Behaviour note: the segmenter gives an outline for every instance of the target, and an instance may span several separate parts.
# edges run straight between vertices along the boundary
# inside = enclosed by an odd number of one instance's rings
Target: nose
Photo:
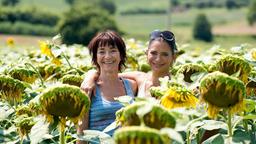
[[[158,62],[162,61],[161,60],[161,56],[159,55],[157,55],[155,60]]]
[[[111,52],[107,51],[105,55],[105,58],[110,58],[111,56]]]

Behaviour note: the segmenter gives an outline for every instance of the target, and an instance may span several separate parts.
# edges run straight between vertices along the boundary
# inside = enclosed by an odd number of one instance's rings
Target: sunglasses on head
[[[161,37],[165,40],[169,42],[171,42],[175,40],[174,35],[172,32],[168,31],[153,30],[155,31],[151,32],[150,37],[151,40]]]

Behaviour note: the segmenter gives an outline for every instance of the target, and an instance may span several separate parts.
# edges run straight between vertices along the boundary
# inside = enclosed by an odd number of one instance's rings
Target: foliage
[[[13,22],[11,23],[20,22],[24,22],[34,24],[41,24],[49,26],[54,26],[58,23],[59,17],[58,15],[50,12],[39,10],[41,9],[36,9],[36,7],[22,8],[3,8],[3,6],[0,10],[0,21],[3,22]]]
[[[64,1],[70,5],[71,5],[76,1],[74,0],[66,0]]]
[[[116,11],[116,6],[113,0],[75,0],[74,4],[77,5],[88,5],[94,7],[99,7],[101,9],[105,10],[111,14],[112,16]]]
[[[193,29],[193,37],[196,39],[202,40],[207,42],[211,42],[213,39],[213,35],[211,29],[211,25],[207,18],[205,14],[199,14],[196,18],[195,23]]]
[[[1,4],[4,6],[14,6],[18,4],[20,0],[2,0]]]
[[[256,0],[252,0],[252,4],[250,5],[248,14],[247,15],[247,19],[250,25],[253,25],[256,21]]]
[[[1,33],[10,34],[16,34],[31,35],[48,36],[52,36],[56,34],[56,31],[54,27],[38,24],[37,25],[28,23],[20,22],[13,23],[7,22],[1,22],[0,25],[0,31]]]
[[[91,60],[88,50],[84,46],[76,45],[69,46],[56,44],[58,35],[50,41],[46,42],[40,42],[41,54],[39,49],[35,49],[27,51],[23,49],[14,41],[15,44],[13,48],[7,47],[0,49],[0,73],[1,77],[0,88],[0,143],[63,143],[62,138],[66,139],[68,143],[73,143],[77,140],[93,141],[96,137],[100,139],[102,143],[114,144],[113,138],[105,134],[105,131],[115,128],[117,128],[115,140],[119,143],[132,142],[141,143],[150,142],[159,143],[163,140],[171,140],[173,144],[182,143],[190,144],[197,143],[256,143],[256,103],[255,93],[251,93],[250,96],[246,95],[245,90],[245,86],[255,91],[255,86],[256,51],[247,45],[236,46],[229,49],[223,49],[215,45],[211,48],[200,53],[193,54],[188,49],[176,58],[176,66],[181,68],[188,63],[199,64],[208,70],[213,66],[211,70],[212,74],[204,75],[192,74],[190,77],[193,82],[191,83],[184,82],[184,77],[172,75],[171,80],[164,78],[160,80],[161,84],[159,90],[164,90],[168,89],[176,93],[169,95],[176,100],[184,101],[188,99],[191,91],[198,92],[194,96],[200,99],[204,99],[205,103],[197,103],[195,107],[184,108],[184,107],[168,110],[164,108],[159,99],[151,98],[136,98],[133,104],[128,103],[131,99],[123,97],[117,98],[126,106],[115,114],[122,124],[130,122],[134,122],[137,126],[120,127],[120,123],[114,122],[101,132],[95,130],[83,131],[83,135],[77,135],[75,125],[70,120],[64,121],[58,116],[73,116],[73,112],[77,113],[80,102],[85,103],[89,102],[83,102],[84,94],[81,94],[79,88],[75,86],[66,85],[60,88],[55,87],[66,78],[73,81],[81,81],[74,76],[81,75],[78,70],[85,70],[92,69]],[[41,80],[43,84],[40,83],[40,77],[36,77],[36,81],[25,88],[19,81],[6,76],[7,72],[12,69],[21,65],[27,66],[28,62],[34,67],[33,71],[42,73],[42,78],[47,72],[47,77]],[[127,65],[129,70],[138,70],[141,63],[146,63],[144,50],[147,46],[146,43],[134,40],[125,40],[130,57],[131,56],[136,60],[132,60]],[[218,112],[215,119],[211,121],[206,112],[210,110],[209,103],[218,109],[220,105],[222,110]],[[5,99],[7,95],[10,96],[22,95],[17,106],[10,103]],[[252,73],[242,76],[250,82],[242,82],[236,78],[241,73],[249,72],[247,62],[252,68]],[[54,123],[49,124],[41,114],[47,110],[54,116],[46,117]],[[232,112],[231,106],[242,101],[244,104],[238,106],[236,110]],[[243,62],[239,59],[224,56],[228,53],[234,56],[244,57]],[[222,66],[229,75],[213,71],[217,70],[222,70]],[[61,61],[60,65],[56,65],[52,60],[53,58]],[[59,131],[56,127],[59,123],[63,124]],[[191,65],[190,69],[198,67],[195,65]],[[167,124],[172,128],[163,128]],[[23,52],[21,53],[16,52],[17,49]],[[234,113],[239,109],[240,113]],[[37,69],[44,65],[41,70]],[[186,48],[184,45],[180,48]],[[161,94],[163,91],[157,91]],[[242,93],[243,96],[237,96]],[[225,61],[221,58],[225,57]]]
[[[116,24],[114,20],[109,15],[106,11],[100,10],[100,9],[96,7],[86,6],[77,6],[72,8],[69,12],[65,13],[63,18],[59,25],[58,29],[63,37],[62,38],[63,42],[67,44],[72,44],[76,43],[80,44],[87,45],[92,38],[97,32],[102,31],[107,29],[111,29],[117,31],[118,31],[117,25]]]

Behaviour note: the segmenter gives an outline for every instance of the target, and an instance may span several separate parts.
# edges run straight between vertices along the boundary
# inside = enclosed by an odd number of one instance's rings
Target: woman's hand
[[[95,87],[95,81],[98,79],[99,75],[97,72],[98,71],[93,70],[89,70],[91,71],[88,71],[80,87],[80,88],[90,96],[91,96],[92,93]]]

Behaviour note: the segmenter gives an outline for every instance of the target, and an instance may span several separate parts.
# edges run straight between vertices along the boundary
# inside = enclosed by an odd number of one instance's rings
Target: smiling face
[[[153,72],[164,73],[168,73],[169,71],[169,67],[171,66],[175,59],[175,57],[172,53],[169,45],[163,40],[155,40],[151,42],[147,51],[147,60],[149,64],[150,65]]]
[[[120,53],[117,47],[109,45],[110,46],[100,46],[97,51],[97,64],[99,65],[101,72],[117,71],[118,73],[119,68],[119,64],[121,60],[120,55]]]

